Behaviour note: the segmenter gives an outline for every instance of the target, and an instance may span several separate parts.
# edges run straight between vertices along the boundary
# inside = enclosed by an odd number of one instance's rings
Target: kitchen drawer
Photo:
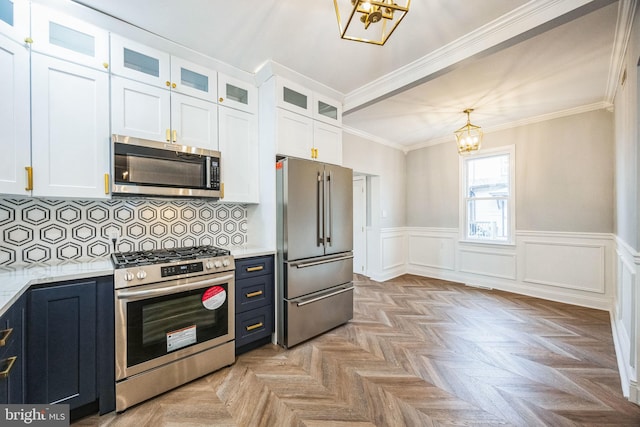
[[[272,304],[273,299],[274,283],[273,275],[261,275],[263,276],[253,277],[236,281],[235,300],[236,300],[235,309],[236,314],[250,310],[259,308],[265,305]]]
[[[242,279],[264,275],[273,274],[273,255],[268,256],[239,259],[235,259],[236,269],[235,276],[237,281]]]
[[[274,318],[273,305],[268,305],[263,307],[236,315],[235,324],[236,335],[235,340],[236,348],[243,346],[256,340],[270,336],[273,330],[273,320]]]

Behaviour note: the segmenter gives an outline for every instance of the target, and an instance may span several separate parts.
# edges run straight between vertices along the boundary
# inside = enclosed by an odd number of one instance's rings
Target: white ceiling
[[[620,68],[621,48],[625,39],[628,5],[611,0],[414,0],[406,17],[384,47],[340,39],[333,2],[329,0],[183,0],[179,2],[168,0],[77,0],[84,4],[184,45],[245,71],[254,73],[267,61],[272,60],[343,94],[345,107],[344,124],[350,131],[406,150],[453,139],[452,132],[465,123],[464,108],[475,108],[470,121],[489,130],[549,117],[608,106],[612,101]]]

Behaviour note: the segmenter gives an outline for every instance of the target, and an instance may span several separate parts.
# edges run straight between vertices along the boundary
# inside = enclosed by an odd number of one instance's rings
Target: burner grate
[[[216,257],[230,255],[230,251],[225,249],[206,245],[208,246],[200,246],[143,251],[123,252],[112,254],[112,260],[116,268],[123,268],[135,266],[139,266],[193,259]]]

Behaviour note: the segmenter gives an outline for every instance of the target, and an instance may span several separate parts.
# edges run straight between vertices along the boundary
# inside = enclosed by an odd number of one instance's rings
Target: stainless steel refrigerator
[[[278,295],[278,343],[285,347],[290,347],[344,323],[353,318],[353,233],[352,170],[344,167],[295,158],[286,158],[276,163],[277,199]]]

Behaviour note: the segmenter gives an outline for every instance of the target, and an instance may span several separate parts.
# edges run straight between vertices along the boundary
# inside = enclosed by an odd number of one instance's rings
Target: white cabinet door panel
[[[325,123],[314,121],[314,145],[317,150],[317,160],[320,161],[340,165],[342,164],[342,128],[325,124]]]
[[[219,141],[222,163],[222,177],[225,187],[223,202],[249,203],[259,203],[259,154],[257,124],[257,117],[249,113],[221,106],[219,106]]]
[[[311,149],[313,146],[313,120],[302,115],[278,108],[277,111],[277,128],[276,132],[277,138],[277,154],[309,159],[311,158]]]
[[[112,133],[121,135],[166,142],[170,131],[170,91],[131,80],[113,76],[111,81],[112,85]]]
[[[171,96],[171,124],[176,136],[175,142],[184,145],[214,150],[218,150],[218,125],[217,127],[218,108],[217,104],[188,96],[172,93]]]
[[[170,56],[169,54],[130,40],[126,39],[115,34],[111,34],[111,70],[114,74],[159,87],[163,87],[167,89],[170,87]]]
[[[0,144],[0,193],[7,194],[28,195],[25,167],[30,166],[30,116],[29,93],[29,54],[28,49],[9,39],[0,37],[0,129],[4,129]]]
[[[218,102],[222,105],[251,113],[256,114],[258,109],[258,91],[256,87],[249,83],[244,82],[219,73],[218,76]]]
[[[202,66],[190,62],[177,57],[171,56],[171,91],[195,97],[212,102],[216,102],[217,94],[217,72]]]
[[[104,176],[109,172],[109,81],[107,73],[39,54],[32,54],[32,111],[33,129],[32,146],[33,154],[32,163],[34,171],[34,196],[87,198],[107,198]]]
[[[66,60],[102,70],[108,68],[109,58],[109,36],[108,31],[89,24],[81,20],[62,14],[35,3],[32,7],[32,51],[41,52]]]

